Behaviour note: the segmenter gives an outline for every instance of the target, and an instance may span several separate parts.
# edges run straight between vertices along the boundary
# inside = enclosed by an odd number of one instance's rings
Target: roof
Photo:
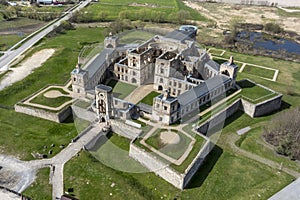
[[[269,200],[286,200],[299,199],[300,195],[300,178],[298,178],[298,179],[287,186],[281,190],[271,197],[270,196]]]
[[[142,103],[140,103],[137,105],[140,109],[140,110],[150,114],[152,114],[152,106]]]
[[[103,90],[109,92],[113,91],[111,90],[113,89],[109,86],[105,86],[107,85],[99,84],[101,85],[97,85],[96,88],[96,89]]]
[[[169,33],[164,37],[168,38],[178,40],[182,42],[183,41],[189,39],[191,39],[190,35],[191,37],[192,33],[189,31],[177,30],[175,30]]]
[[[222,74],[221,75],[217,75],[212,78],[209,79],[197,86],[186,92],[182,94],[177,97],[178,101],[181,105],[186,105],[192,102],[196,99],[218,87],[221,85],[223,85],[232,78]]]
[[[89,74],[89,78],[93,77],[93,76],[97,71],[100,67],[101,66],[103,65],[106,60],[107,54],[108,56],[111,55],[113,53],[114,49],[109,48],[105,48],[101,53],[97,55],[89,62],[87,68],[86,66],[86,70],[87,70]]]
[[[214,61],[212,60],[210,60],[206,62],[205,65],[207,65],[213,69],[215,69],[217,71],[221,70],[220,69],[220,65]]]

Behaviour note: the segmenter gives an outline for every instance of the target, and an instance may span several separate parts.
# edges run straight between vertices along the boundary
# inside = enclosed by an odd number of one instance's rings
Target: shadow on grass
[[[210,153],[206,158],[203,164],[199,169],[191,180],[186,189],[190,189],[200,187],[204,182],[210,173],[216,163],[221,156],[223,152],[223,150],[218,146],[216,144]]]
[[[74,123],[73,115],[72,113],[69,117],[62,122],[64,124]]]
[[[247,80],[241,80],[236,83],[242,88],[251,88],[257,85]]]

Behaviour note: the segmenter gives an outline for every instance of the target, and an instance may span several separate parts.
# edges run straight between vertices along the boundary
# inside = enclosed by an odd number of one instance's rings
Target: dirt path
[[[0,91],[16,82],[21,80],[28,76],[33,70],[39,67],[53,55],[55,51],[54,49],[44,49],[34,54],[29,58],[22,62],[19,67],[13,68],[8,69],[12,71],[12,72],[7,73],[2,79],[0,83]]]

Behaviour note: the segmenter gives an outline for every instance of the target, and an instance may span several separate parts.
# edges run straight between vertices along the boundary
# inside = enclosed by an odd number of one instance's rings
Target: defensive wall
[[[172,168],[169,163],[163,162],[160,157],[157,157],[155,153],[146,151],[146,150],[134,144],[134,142],[136,139],[132,141],[130,145],[129,156],[141,163],[144,166],[151,171],[176,187],[180,189],[184,189],[188,184],[201,165],[213,146],[209,139],[207,138],[207,140],[197,155],[190,164],[187,168],[184,173],[181,173]]]
[[[57,112],[52,112],[54,111],[47,110],[40,108],[30,106],[25,104],[18,103],[14,105],[15,111],[18,112],[33,116],[48,120],[60,123],[67,119],[72,113],[72,110],[70,106],[67,106],[61,110]]]

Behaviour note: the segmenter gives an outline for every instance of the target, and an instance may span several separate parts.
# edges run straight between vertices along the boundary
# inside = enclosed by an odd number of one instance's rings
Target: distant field
[[[174,14],[180,10],[188,11],[190,16],[187,18],[194,20],[198,20],[202,21],[207,19],[202,16],[197,11],[185,6],[181,0],[160,1],[158,0],[140,0],[136,1],[128,0],[123,1],[119,0],[118,1],[110,0],[105,0],[97,2],[92,4],[83,10],[88,16],[92,16],[93,19],[96,19],[99,13],[106,13],[105,20],[113,20],[119,17],[120,12],[125,12],[126,18],[133,20],[137,20],[148,21],[157,17],[161,18],[163,22],[164,21],[171,21],[174,19],[169,15]],[[133,5],[133,3],[143,4],[143,5]],[[127,6],[131,4],[133,6]]]

